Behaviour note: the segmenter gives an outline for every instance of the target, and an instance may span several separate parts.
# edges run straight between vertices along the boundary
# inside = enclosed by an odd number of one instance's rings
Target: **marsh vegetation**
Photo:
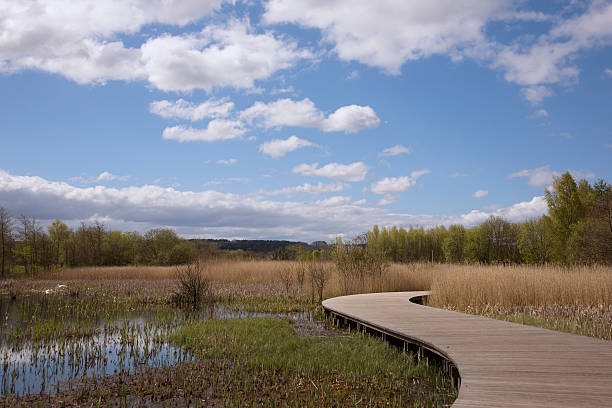
[[[312,302],[310,275],[307,270],[300,285],[299,263],[290,262],[220,262],[207,265],[200,276],[205,281],[195,303],[187,296],[177,303],[176,298],[186,287],[177,276],[187,279],[194,269],[182,269],[183,275],[177,275],[176,267],[89,268],[58,271],[37,279],[6,279],[0,287],[2,321],[0,325],[2,376],[0,406],[145,406],[274,405],[447,406],[455,399],[456,392],[438,370],[416,364],[379,340],[326,328],[316,301]],[[334,266],[322,261],[319,265],[332,280]],[[195,293],[189,283],[187,293]]]

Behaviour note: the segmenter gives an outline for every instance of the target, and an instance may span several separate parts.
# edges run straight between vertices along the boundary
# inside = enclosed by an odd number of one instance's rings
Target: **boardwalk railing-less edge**
[[[392,292],[345,296],[324,300],[323,305],[326,313],[338,325],[381,337],[416,358],[439,363],[460,390],[454,407],[612,407],[612,342],[588,337],[558,332],[429,307],[414,303],[427,296],[429,292]]]

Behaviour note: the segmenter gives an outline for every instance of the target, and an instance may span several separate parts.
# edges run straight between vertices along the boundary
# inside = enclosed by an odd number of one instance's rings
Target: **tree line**
[[[329,246],[320,241],[304,247],[288,241],[263,241],[262,248],[277,248],[268,254],[274,259],[299,259],[301,250],[310,250],[313,245],[328,250],[321,253],[333,258],[347,277],[356,274],[375,260],[374,265],[380,265],[382,261],[405,262],[431,261],[436,262],[516,263],[540,264],[549,263],[567,264],[582,263],[612,264],[612,186],[603,180],[590,184],[585,180],[575,181],[569,173],[554,178],[552,187],[545,193],[549,214],[516,224],[494,215],[478,226],[466,228],[462,225],[441,226],[433,228],[382,228],[376,227],[350,242],[337,240]],[[169,229],[153,229],[145,233],[110,231],[99,221],[89,225],[82,223],[74,230],[58,219],[45,229],[33,218],[12,218],[4,208],[0,206],[0,274],[5,277],[8,272],[24,272],[28,274],[60,267],[146,265],[172,265],[188,263],[198,257],[238,256],[242,258],[254,256],[249,250],[220,251],[217,242],[209,240],[185,240]],[[252,246],[252,240],[238,243]]]
[[[0,276],[5,276],[10,272],[20,272],[31,275],[41,271],[64,267],[95,266],[152,265],[174,265],[189,263],[197,256],[195,244],[180,237],[171,229],[152,229],[145,233],[112,231],[106,229],[102,223],[96,222],[90,225],[83,223],[76,229],[69,228],[63,221],[56,220],[45,230],[36,219],[23,216],[16,219],[12,218],[4,208],[0,206]]]
[[[437,262],[511,263],[543,264],[547,263],[566,264],[612,264],[612,186],[601,179],[592,185],[585,180],[575,181],[568,171],[559,177],[555,177],[551,188],[544,192],[549,214],[516,224],[494,215],[478,226],[466,228],[462,225],[440,226],[426,230],[422,228],[381,228],[377,226],[358,239],[366,245],[375,247],[393,262],[432,261]]]

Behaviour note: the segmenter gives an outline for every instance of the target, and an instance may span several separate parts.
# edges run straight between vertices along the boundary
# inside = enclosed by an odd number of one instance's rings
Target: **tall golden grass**
[[[393,291],[431,290],[429,305],[540,326],[612,340],[612,268],[603,266],[566,268],[554,266],[489,266],[415,263],[411,264],[394,264],[377,280],[366,281],[361,287],[353,285],[354,293]],[[290,289],[292,293],[308,294],[312,290],[308,279],[300,288],[295,274],[297,263],[289,261],[247,261],[219,260],[206,263],[206,277],[215,282],[245,289],[254,284],[279,291]],[[106,267],[102,268],[76,268],[53,272],[48,278],[62,280],[168,280],[176,278],[175,267]],[[330,271],[324,292],[325,297],[344,295],[341,277],[335,270],[333,263],[329,262],[324,265]]]
[[[430,304],[463,307],[481,305],[521,306],[528,305],[538,306],[555,304],[580,305],[597,307],[601,305],[612,306],[612,268],[603,266],[566,268],[553,266],[491,266],[415,263],[411,264],[394,264],[376,282],[367,282],[366,287],[357,288],[355,292],[431,290]],[[296,263],[289,261],[244,261],[223,260],[207,262],[206,267],[207,278],[216,282],[237,283],[277,283],[287,279],[283,270],[295,268]],[[69,280],[174,279],[176,267],[152,266],[99,267],[73,268],[54,272],[46,278]],[[325,288],[326,296],[342,295],[340,276],[334,271],[333,262],[326,263],[332,274]],[[289,273],[289,277],[295,285],[295,278]]]

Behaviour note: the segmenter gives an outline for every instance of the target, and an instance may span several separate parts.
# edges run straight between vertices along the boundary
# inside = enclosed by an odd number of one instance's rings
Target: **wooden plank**
[[[612,407],[612,342],[593,338],[554,331],[419,305],[411,302],[411,298],[427,295],[429,292],[393,292],[336,297],[322,302],[325,309],[364,324],[382,328],[388,331],[433,347],[451,359],[459,371],[461,382],[458,398],[452,407]]]

